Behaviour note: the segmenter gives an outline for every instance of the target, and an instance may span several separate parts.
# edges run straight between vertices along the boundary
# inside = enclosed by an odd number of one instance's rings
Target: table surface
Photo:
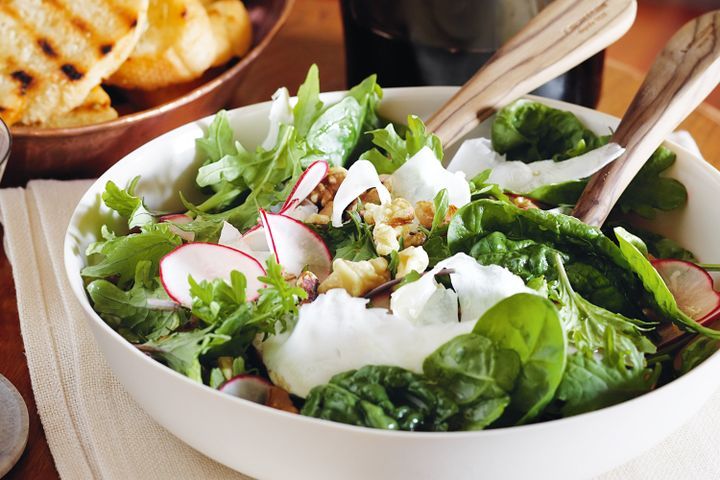
[[[239,106],[267,100],[278,86],[285,85],[294,93],[302,81],[310,64],[317,63],[321,73],[321,88],[327,91],[345,89],[345,81],[342,33],[337,0],[297,0],[287,24],[263,55],[258,59],[238,91],[234,102]],[[16,385],[26,401],[30,415],[30,431],[27,449],[16,466],[5,479],[29,478],[53,479],[58,477],[35,406],[20,332],[14,286],[11,269],[3,248],[0,247],[0,337],[0,372]],[[618,116],[622,115],[643,79],[641,73],[610,57],[607,61],[599,110]],[[716,168],[720,167],[720,111],[704,104],[681,126],[693,134],[705,156]]]

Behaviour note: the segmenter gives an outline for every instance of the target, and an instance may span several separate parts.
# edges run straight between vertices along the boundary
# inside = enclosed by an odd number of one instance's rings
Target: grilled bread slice
[[[91,90],[91,92],[83,103],[69,112],[52,117],[40,126],[50,128],[61,128],[72,127],[95,124],[114,119],[118,117],[118,113],[111,105],[111,99],[101,86],[97,86]]]
[[[218,0],[216,1],[206,1],[205,5],[211,24],[217,47],[215,57],[212,66],[219,66],[228,62],[231,58],[243,56],[250,48],[252,41],[252,30],[249,15],[241,0]]]
[[[126,88],[150,90],[176,83],[186,82],[199,77],[212,63],[215,57],[216,46],[208,15],[200,0],[150,0],[148,14],[149,26],[128,59],[110,78],[108,83]]]
[[[146,22],[148,0],[1,0],[0,5],[0,116],[9,124],[20,122],[27,125],[33,125],[70,111],[82,103],[93,89],[122,64],[133,49]]]

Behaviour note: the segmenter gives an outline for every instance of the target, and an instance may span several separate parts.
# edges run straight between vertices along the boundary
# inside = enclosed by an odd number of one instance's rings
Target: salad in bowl
[[[384,94],[372,76],[331,103],[321,101],[317,69],[313,66],[294,100],[286,89],[277,90],[269,111],[269,129],[258,147],[238,142],[226,112],[219,112],[196,144],[195,191],[178,191],[183,209],[172,212],[144,201],[142,175],[123,185],[107,180],[101,200],[115,215],[85,252],[88,261],[80,273],[94,312],[140,352],[209,388],[298,415],[374,429],[441,432],[490,429],[550,421],[608,407],[638,397],[685,374],[717,350],[720,332],[710,327],[720,312],[720,299],[705,266],[680,244],[651,231],[655,216],[684,207],[688,197],[684,184],[663,174],[675,161],[675,153],[661,146],[629,186],[602,231],[568,215],[590,176],[623,153],[623,148],[591,130],[571,112],[525,98],[506,106],[495,115],[488,138],[469,138],[451,156],[417,116],[409,115],[406,124],[387,123],[376,111]]]

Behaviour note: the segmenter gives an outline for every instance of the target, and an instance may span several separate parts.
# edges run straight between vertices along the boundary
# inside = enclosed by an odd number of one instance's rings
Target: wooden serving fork
[[[501,107],[522,96],[584,61],[613,43],[629,29],[634,20],[637,6],[635,0],[555,0],[547,6],[521,30],[499,49],[475,75],[442,107],[426,122],[427,128],[438,136],[446,148],[454,143]]]
[[[591,225],[600,227],[623,192],[653,152],[662,142],[712,91],[720,81],[720,9],[703,15],[689,22],[676,32],[658,56],[610,141],[625,147],[623,155],[593,175],[574,208],[573,215]]]

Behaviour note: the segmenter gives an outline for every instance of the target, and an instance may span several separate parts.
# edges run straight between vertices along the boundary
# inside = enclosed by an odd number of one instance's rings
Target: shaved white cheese
[[[432,272],[394,292],[391,298],[392,313],[383,308],[366,308],[368,300],[350,296],[344,289],[334,289],[320,295],[314,302],[300,306],[298,319],[293,331],[268,338],[261,346],[263,360],[274,382],[293,393],[304,397],[315,386],[327,383],[334,374],[372,364],[397,366],[421,373],[424,359],[440,346],[456,336],[472,331],[477,319],[490,307],[504,298],[520,292],[536,293],[524,285],[521,279],[502,267],[480,265],[469,256],[459,253],[439,264]],[[456,292],[446,288],[435,280],[434,273],[443,268],[453,268],[456,272],[450,277]],[[462,311],[462,318],[458,318],[458,303]]]
[[[453,308],[445,306],[441,309],[431,304],[431,300],[446,302],[439,297],[431,298],[437,288],[445,289],[434,277],[441,269],[451,269],[455,272],[450,275],[451,283],[460,305],[461,317],[459,321],[475,323],[485,312],[499,301],[517,293],[538,293],[525,285],[522,279],[505,268],[495,265],[483,266],[473,258],[462,252],[440,262],[429,272],[417,281],[401,287],[391,295],[391,309],[395,314],[414,323],[445,323],[458,321],[457,305]],[[432,320],[427,319],[429,310],[439,317]]]
[[[272,102],[269,115],[270,125],[266,138],[262,143],[262,148],[268,150],[272,149],[276,143],[281,124],[291,125],[294,121],[293,112],[289,100],[289,93],[286,87],[282,87],[275,92],[272,97]]]
[[[391,314],[384,308],[366,308],[367,299],[352,297],[344,289],[333,289],[321,295],[313,302],[300,307],[298,320],[292,333],[271,337],[262,344],[262,357],[274,383],[301,397],[305,397],[313,387],[328,382],[333,375],[370,364],[391,365],[403,367],[421,373],[423,360],[439,346],[458,335],[469,332],[474,326],[470,323],[460,323],[418,326]]]
[[[338,228],[342,226],[342,215],[346,208],[356,199],[365,192],[373,188],[377,189],[381,203],[384,204],[391,201],[390,193],[382,183],[374,166],[368,160],[357,160],[349,169],[345,178],[338,189],[333,200],[332,222],[332,226]]]
[[[449,204],[460,207],[470,202],[470,189],[464,173],[460,172],[453,173],[445,169],[430,148],[424,147],[391,175],[391,179],[394,196],[406,199],[413,204],[419,201],[432,201],[437,193],[443,189],[448,189]]]
[[[438,263],[436,268],[451,269],[455,272],[450,275],[452,285],[458,296],[461,313],[461,321],[475,323],[484,313],[501,300],[518,293],[527,293],[538,294],[535,290],[526,287],[522,279],[505,268],[497,265],[481,265],[473,258],[463,253],[459,253]]]
[[[528,193],[542,186],[587,178],[620,156],[626,150],[616,143],[611,143],[576,157],[558,162],[551,160],[545,160],[528,163],[520,161],[509,161],[502,155],[493,150],[491,140],[484,138],[478,138],[465,141],[449,165],[448,170],[455,172],[463,172],[471,178],[485,170],[492,169],[488,182],[497,184],[507,190],[517,193]]]

